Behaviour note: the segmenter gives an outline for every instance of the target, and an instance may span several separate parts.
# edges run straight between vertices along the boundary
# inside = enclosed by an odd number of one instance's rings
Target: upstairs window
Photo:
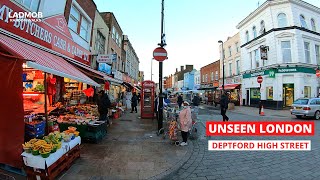
[[[252,29],[253,31],[253,38],[256,38],[257,37],[257,33],[255,25]]]
[[[316,27],[315,20],[313,19],[311,19],[311,25],[312,31],[316,31]]]
[[[229,53],[229,57],[233,56],[232,55],[231,46],[228,47]]]
[[[306,18],[302,15],[300,15],[300,19],[301,27],[308,29],[305,19]]]
[[[310,43],[308,42],[304,42],[305,57],[306,63],[310,63],[311,62],[310,49]]]
[[[79,10],[72,5],[70,11],[70,13],[68,27],[74,32],[84,39],[85,41],[89,42],[90,40],[90,29],[91,25],[89,21],[79,12]]]
[[[236,52],[239,52],[239,45],[238,41],[235,45],[236,49]]]
[[[116,31],[114,25],[112,28],[112,39],[116,40],[115,39],[116,35]]]
[[[218,71],[217,72],[216,70],[215,75],[216,73],[215,80],[218,80],[219,76],[218,78]]]
[[[247,30],[245,34],[246,38],[245,36],[246,39],[246,42],[249,42],[249,32]]]
[[[104,54],[105,50],[105,43],[106,39],[105,38],[100,31],[97,31],[97,35],[95,43],[95,48],[98,54]]]
[[[319,45],[315,45],[315,49],[316,59],[317,65],[320,65],[320,46]]]
[[[16,0],[17,2],[27,8],[32,12],[38,12],[39,4],[40,4],[40,0]]]
[[[240,73],[240,60],[236,60],[236,72],[238,76]]]
[[[278,28],[287,27],[287,19],[286,14],[282,13],[281,12],[278,16],[278,27],[280,27]]]
[[[215,73],[211,72],[211,81],[214,81],[214,74]]]
[[[292,62],[291,49],[291,42],[289,41],[282,41],[281,43],[282,57],[282,61],[285,63]]]
[[[262,20],[260,23],[260,34],[264,34],[266,30],[265,29],[265,22]]]

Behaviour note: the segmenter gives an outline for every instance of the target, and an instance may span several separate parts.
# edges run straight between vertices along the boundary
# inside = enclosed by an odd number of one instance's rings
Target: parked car
[[[301,98],[294,101],[294,102],[290,110],[292,115],[294,115],[298,118],[307,117],[315,117],[316,121],[320,119],[320,98]]]

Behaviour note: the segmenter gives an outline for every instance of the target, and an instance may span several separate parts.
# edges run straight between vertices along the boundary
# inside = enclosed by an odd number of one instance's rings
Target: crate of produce
[[[35,132],[39,131],[44,130],[46,126],[46,122],[44,121],[34,121],[30,122],[27,122],[25,123],[25,127],[26,131],[30,131]]]

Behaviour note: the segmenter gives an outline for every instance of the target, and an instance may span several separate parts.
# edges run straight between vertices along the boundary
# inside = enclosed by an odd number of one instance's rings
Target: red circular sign
[[[258,76],[257,78],[257,82],[260,83],[264,82],[263,81],[263,77],[262,76]]]
[[[316,70],[316,76],[319,77],[320,77],[320,70]]]
[[[167,60],[167,52],[164,48],[160,47],[156,48],[153,52],[153,55],[154,59],[161,62],[165,60],[166,58]]]

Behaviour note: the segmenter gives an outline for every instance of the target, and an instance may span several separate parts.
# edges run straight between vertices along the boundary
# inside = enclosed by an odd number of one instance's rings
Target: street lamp
[[[152,72],[153,66],[153,62],[154,58],[152,58],[151,61],[151,80],[152,82],[153,70]]]
[[[222,53],[222,57],[223,67],[223,71],[222,69],[223,73],[222,82],[222,88],[224,93],[224,86],[225,72],[224,56],[223,41],[220,40],[217,42],[222,44],[222,50],[221,48]]]

